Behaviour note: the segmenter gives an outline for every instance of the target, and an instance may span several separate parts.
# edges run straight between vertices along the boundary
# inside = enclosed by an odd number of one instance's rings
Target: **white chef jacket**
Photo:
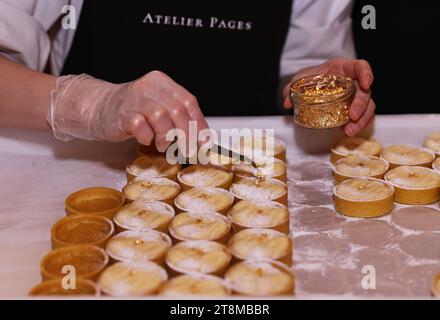
[[[0,0],[0,53],[12,60],[25,65],[35,70],[43,71],[49,61],[53,74],[59,75],[66,59],[73,41],[75,30],[67,30],[61,29],[54,39],[50,39],[47,32],[53,24],[61,15],[63,6],[70,4],[75,7],[78,21],[83,0]],[[284,47],[280,63],[280,77],[290,75],[304,68],[322,63],[331,58],[336,57],[354,58],[355,54],[351,23],[351,14],[354,0],[294,0],[292,10],[290,27]]]

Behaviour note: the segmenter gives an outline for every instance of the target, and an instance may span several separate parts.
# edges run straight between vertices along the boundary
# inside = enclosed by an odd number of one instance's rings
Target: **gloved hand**
[[[209,127],[201,112],[196,98],[166,75],[158,71],[153,71],[139,79],[129,83],[119,84],[114,84],[100,80],[84,74],[76,76],[71,75],[59,77],[55,89],[52,93],[51,104],[47,118],[56,138],[66,141],[76,138],[88,140],[102,140],[114,142],[123,141],[133,136],[143,145],[150,145],[154,139],[157,149],[162,152],[172,143],[165,138],[168,131],[174,128],[182,129],[188,138],[188,127],[189,121],[196,121],[198,131]]]

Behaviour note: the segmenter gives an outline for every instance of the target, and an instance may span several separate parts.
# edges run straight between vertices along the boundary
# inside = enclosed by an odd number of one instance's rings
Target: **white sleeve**
[[[280,71],[280,77],[291,75],[304,68],[320,64],[331,58],[338,57],[356,58],[353,40],[351,15],[353,6],[353,0],[294,0],[292,10],[290,27],[281,58]]]
[[[49,56],[51,48],[51,42],[48,36],[47,31],[60,15],[62,6],[69,2],[66,0],[0,0],[0,53],[10,59],[22,64],[26,65],[34,70],[43,71],[46,66]]]

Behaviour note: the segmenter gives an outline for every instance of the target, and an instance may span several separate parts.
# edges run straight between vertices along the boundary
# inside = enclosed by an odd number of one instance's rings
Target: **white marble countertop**
[[[297,297],[350,297],[358,292],[356,287],[360,272],[356,263],[369,254],[356,255],[360,250],[367,249],[395,266],[396,279],[384,276],[385,289],[377,293],[387,297],[429,297],[429,291],[424,291],[423,281],[427,281],[432,271],[428,267],[436,263],[440,273],[440,243],[430,241],[428,245],[439,247],[437,259],[417,258],[402,252],[399,247],[404,237],[413,235],[394,224],[390,216],[377,220],[390,227],[378,235],[390,240],[382,242],[350,239],[349,223],[355,222],[340,216],[331,210],[331,179],[328,155],[329,146],[343,136],[340,129],[318,131],[299,128],[293,125],[291,117],[253,117],[249,118],[209,118],[210,126],[216,129],[229,128],[264,128],[275,129],[276,135],[286,142],[289,166],[289,205],[292,215],[292,235],[294,239],[294,268],[297,274]],[[40,282],[39,261],[50,249],[50,227],[56,220],[64,215],[64,198],[72,192],[86,187],[101,186],[120,188],[125,184],[124,166],[135,157],[135,142],[116,144],[76,141],[65,143],[55,140],[50,133],[30,132],[0,128],[0,298],[25,298],[30,288]],[[428,134],[434,131],[440,131],[440,115],[411,115],[407,116],[378,116],[373,136],[385,145],[395,143],[421,145]],[[412,288],[411,283],[415,281],[420,286]],[[422,270],[417,269],[420,264],[427,267]],[[358,220],[365,225],[372,221]],[[411,279],[418,272],[421,278]],[[433,230],[434,235],[439,235],[440,230]],[[415,235],[426,234],[426,232],[415,232]],[[401,238],[389,236],[399,234]],[[371,295],[360,293],[361,297]],[[378,227],[372,225],[370,231]]]

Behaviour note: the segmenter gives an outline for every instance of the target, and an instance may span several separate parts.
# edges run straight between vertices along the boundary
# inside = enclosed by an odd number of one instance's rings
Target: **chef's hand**
[[[48,121],[52,128],[56,138],[66,141],[75,138],[79,138],[87,140],[102,140],[114,142],[123,141],[133,136],[143,145],[149,145],[154,141],[158,150],[162,152],[173,142],[166,141],[166,135],[168,131],[174,128],[182,129],[188,138],[189,121],[196,121],[198,131],[208,127],[207,123],[202,114],[197,101],[195,97],[165,74],[158,71],[153,71],[139,79],[132,82],[121,84],[114,84],[96,79],[88,75],[68,76],[59,77],[55,89],[52,93],[52,101],[48,116]]]
[[[374,122],[375,114],[374,114],[376,106],[371,97],[370,88],[373,82],[373,73],[371,67],[367,61],[363,60],[358,60],[338,58],[330,60],[323,64],[317,66],[306,68],[300,71],[293,77],[292,82],[298,79],[315,74],[328,73],[334,73],[349,76],[355,80],[356,89],[356,93],[349,109],[349,117],[351,121],[344,128],[346,134],[350,136],[358,134],[363,128],[367,127]],[[283,88],[284,106],[287,110],[293,107],[289,99],[290,83]]]

